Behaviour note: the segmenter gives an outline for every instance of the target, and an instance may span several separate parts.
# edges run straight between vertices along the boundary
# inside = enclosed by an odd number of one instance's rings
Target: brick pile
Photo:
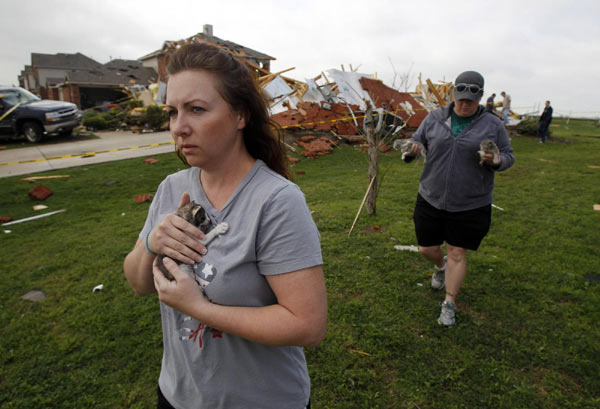
[[[332,103],[301,102],[297,104],[297,109],[289,109],[271,116],[271,119],[282,127],[292,131],[295,129],[306,129],[318,131],[332,131],[339,135],[357,135],[361,133],[355,126],[347,105]],[[357,105],[349,105],[356,117],[363,114]],[[362,126],[362,119],[357,119],[359,126]],[[343,120],[340,119],[347,118]]]
[[[312,159],[331,153],[333,149],[336,145],[336,143],[326,137],[322,137],[318,138],[315,136],[306,136],[299,138],[295,143],[305,149],[301,154]]]

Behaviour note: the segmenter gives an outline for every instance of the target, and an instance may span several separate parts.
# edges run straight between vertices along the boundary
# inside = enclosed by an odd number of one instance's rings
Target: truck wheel
[[[27,122],[22,126],[22,131],[24,135],[28,142],[33,143],[37,143],[41,141],[43,135],[43,131],[41,127],[38,123],[34,122]]]

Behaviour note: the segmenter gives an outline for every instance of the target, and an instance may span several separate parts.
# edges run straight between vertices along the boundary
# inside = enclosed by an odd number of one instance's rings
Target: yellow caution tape
[[[315,122],[292,125],[281,126],[282,129],[297,127],[302,127],[316,125],[320,124],[337,122],[342,121],[349,121],[355,119],[363,118],[367,115],[361,115],[359,116],[351,117],[335,118],[337,119],[319,121]],[[373,113],[373,116],[378,116],[382,115],[391,114],[398,115],[393,112],[389,111],[390,112],[378,113]],[[422,108],[418,108],[413,111],[420,110],[426,110]]]
[[[2,120],[15,110],[18,107],[23,103],[19,102],[12,107],[6,112],[1,116],[0,117],[0,121]]]
[[[152,147],[156,147],[166,145],[172,145],[175,143],[171,140],[170,142],[156,143],[145,145],[136,146],[120,148],[113,149],[100,151],[96,152],[88,152],[80,154],[68,155],[59,156],[50,158],[43,158],[21,161],[16,161],[10,162],[0,163],[0,166],[5,166],[32,163],[42,162],[54,160],[74,158],[82,157],[93,156],[100,154],[121,151],[137,149]]]

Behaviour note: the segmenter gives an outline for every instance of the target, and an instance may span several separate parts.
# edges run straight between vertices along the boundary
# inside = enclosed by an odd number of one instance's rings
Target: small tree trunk
[[[376,212],[376,202],[378,191],[378,182],[377,178],[378,174],[378,163],[379,159],[378,150],[378,134],[375,132],[372,114],[372,108],[369,102],[367,101],[367,106],[365,116],[366,125],[365,128],[368,145],[368,162],[369,160],[368,170],[369,180],[374,179],[367,196],[366,208],[369,215],[374,215]]]

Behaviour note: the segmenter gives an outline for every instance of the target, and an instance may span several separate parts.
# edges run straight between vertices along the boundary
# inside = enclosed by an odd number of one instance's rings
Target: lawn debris
[[[497,209],[501,211],[504,211],[504,209],[492,203],[491,205],[492,207]]]
[[[23,178],[21,180],[30,182],[34,182],[40,180],[52,179],[61,178],[69,178],[72,176],[70,175],[51,175],[49,176],[35,176],[31,177]]]
[[[98,284],[100,285],[95,286],[92,291],[95,293],[101,291],[103,288],[103,284]]]
[[[10,230],[4,230],[5,235],[6,234],[9,234],[13,232]]]
[[[372,355],[368,353],[358,350],[353,349],[349,349],[349,352],[358,354],[371,357]]]
[[[394,249],[404,251],[418,252],[418,247],[413,245],[396,245],[395,244]]]
[[[19,223],[26,222],[42,218],[56,214],[61,213],[66,211],[66,209],[62,209],[60,210],[54,211],[47,213],[26,218],[8,222],[6,223],[1,224],[1,226],[6,226]]]
[[[133,200],[137,203],[140,204],[142,203],[151,201],[152,195],[148,193],[144,193],[146,194],[141,194],[135,195]]]
[[[44,292],[37,290],[32,290],[20,297],[22,300],[26,300],[34,302],[39,302],[44,300],[47,298]]]
[[[600,204],[594,204],[593,207],[594,210],[596,211],[600,211]]]
[[[105,181],[104,186],[110,186],[118,183],[119,182],[115,180],[111,180],[106,182]]]
[[[305,149],[301,153],[301,154],[312,159],[325,155],[330,154],[337,143],[324,136],[317,139],[317,136],[305,136],[300,138],[295,143]]]
[[[0,219],[0,223],[4,223],[9,222],[13,220],[13,218],[8,216],[1,216]]]
[[[48,208],[48,206],[44,205],[39,204],[41,205],[36,205],[31,208],[35,211],[43,210]]]
[[[42,201],[46,199],[48,197],[53,194],[52,190],[42,185],[38,185],[29,191],[28,194],[31,199],[36,200]]]
[[[153,158],[147,158],[149,159],[145,159],[144,162],[149,164],[153,164],[159,162],[157,159]]]
[[[596,169],[600,169],[600,165],[588,165],[588,168]]]

